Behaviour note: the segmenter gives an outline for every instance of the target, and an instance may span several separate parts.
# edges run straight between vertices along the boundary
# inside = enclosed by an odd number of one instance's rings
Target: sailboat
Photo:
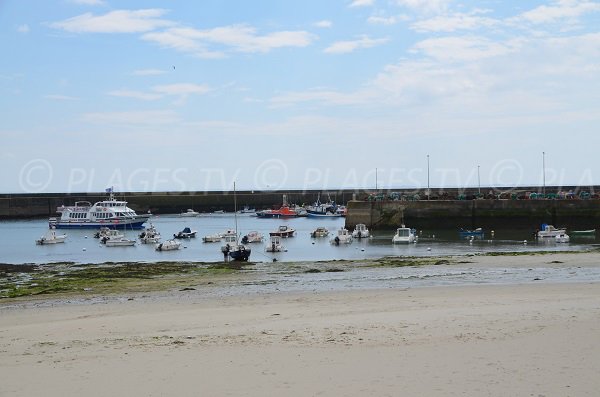
[[[225,245],[221,247],[221,251],[224,255],[224,259],[227,260],[230,258],[235,261],[248,261],[251,253],[251,249],[242,244],[238,243],[237,210],[237,201],[236,196],[235,181],[234,184],[234,208],[235,230],[235,236],[230,235],[225,237]]]

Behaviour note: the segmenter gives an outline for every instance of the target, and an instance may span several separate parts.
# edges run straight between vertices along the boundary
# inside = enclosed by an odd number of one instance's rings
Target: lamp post
[[[430,164],[429,160],[430,156],[431,155],[427,154],[427,193],[426,191],[427,196],[427,200],[431,199],[430,198]]]
[[[480,176],[480,165],[478,165],[477,168],[478,184],[478,194],[481,195],[481,191]]]
[[[545,184],[546,186],[545,179],[545,151],[542,152],[543,156],[543,193],[545,199]]]

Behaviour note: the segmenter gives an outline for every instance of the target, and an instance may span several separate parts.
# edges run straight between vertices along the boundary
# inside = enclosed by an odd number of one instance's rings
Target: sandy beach
[[[170,291],[98,300],[0,302],[0,395],[5,396],[97,396],[116,395],[139,396],[224,396],[228,395],[345,396],[597,396],[600,389],[600,283],[549,283],[543,282],[517,285],[469,285],[463,286],[357,290],[311,293],[277,293],[216,297]],[[575,263],[579,266],[599,266],[596,253],[511,257],[476,258],[477,266],[564,266]]]

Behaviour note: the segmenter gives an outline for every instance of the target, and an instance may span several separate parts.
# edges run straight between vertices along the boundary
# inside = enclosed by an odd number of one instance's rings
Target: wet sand
[[[600,342],[600,283],[540,283],[521,285],[491,285],[368,290],[292,294],[288,293],[257,294],[215,298],[175,291],[118,299],[44,305],[42,301],[0,307],[0,395],[16,396],[49,395],[219,396],[226,395],[262,396],[278,394],[296,396],[316,395],[531,396],[596,396],[600,387]],[[557,266],[574,261],[584,266],[598,266],[597,254],[484,258],[480,266]]]

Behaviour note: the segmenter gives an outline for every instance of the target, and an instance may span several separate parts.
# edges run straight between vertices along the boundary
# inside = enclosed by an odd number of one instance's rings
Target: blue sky
[[[288,1],[148,1],[62,0],[54,1],[0,1],[0,106],[2,110],[0,164],[4,171],[0,186],[1,192],[99,191],[110,185],[121,191],[202,190],[230,189],[234,179],[242,189],[374,187],[376,167],[379,187],[426,187],[428,154],[431,186],[477,186],[477,167],[482,185],[543,184],[542,160],[546,160],[546,184],[600,184],[598,159],[600,110],[600,2],[580,0],[506,1],[404,0]]]

